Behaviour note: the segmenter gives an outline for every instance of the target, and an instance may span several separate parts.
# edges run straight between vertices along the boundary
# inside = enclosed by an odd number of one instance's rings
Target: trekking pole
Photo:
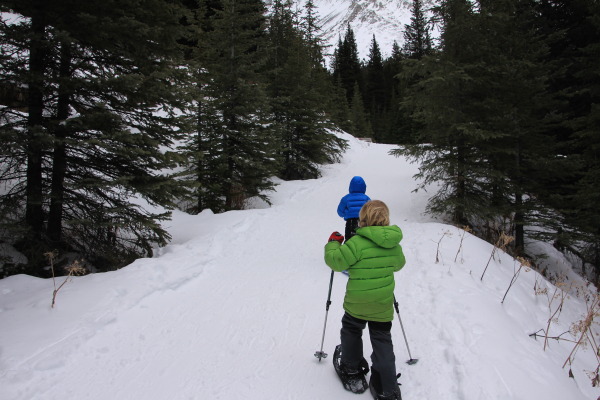
[[[398,317],[406,345],[410,359],[407,362],[407,364],[412,365],[417,363],[419,359],[413,359],[410,350],[405,332],[399,311],[398,303],[394,294],[394,306],[397,313]]]
[[[320,351],[315,352],[314,356],[318,358],[320,362],[322,358],[326,358],[327,357],[327,353],[323,352],[323,346],[327,321],[329,307],[331,303],[330,299],[331,297],[333,277],[334,277],[334,272],[332,269],[331,273],[329,287],[328,296],[326,304],[326,310],[324,326],[323,330],[321,346]]]

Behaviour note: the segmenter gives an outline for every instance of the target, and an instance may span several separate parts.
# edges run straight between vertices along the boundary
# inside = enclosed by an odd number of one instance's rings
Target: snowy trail
[[[505,255],[492,262],[484,280],[479,280],[492,246],[467,234],[458,257],[461,230],[434,222],[423,214],[427,192],[410,193],[416,185],[412,179],[417,167],[387,154],[390,146],[363,143],[349,137],[352,146],[341,163],[324,167],[322,179],[282,183],[272,197],[274,206],[214,215],[208,210],[194,217],[177,212],[168,226],[174,240],[153,258],[140,260],[119,271],[78,278],[66,285],[59,295],[56,310],[49,309],[52,282],[19,276],[0,282],[0,400],[126,399],[358,399],[340,386],[331,364],[333,349],[338,342],[346,276],[335,274],[324,349],[331,356],[320,362],[312,355],[320,346],[330,272],[323,262],[323,247],[331,231],[345,228],[335,211],[340,197],[346,193],[352,175],[364,176],[368,194],[389,204],[393,221],[403,229],[407,266],[396,275],[396,294],[413,356],[420,361],[414,366],[405,365],[408,355],[397,320],[392,329],[404,399],[456,400],[511,399],[579,400],[597,398],[600,393],[580,371],[594,368],[594,355],[582,354],[578,359],[577,380],[569,379],[561,366],[571,347],[555,343],[546,353],[528,334],[546,325],[548,302],[532,293],[537,273],[523,273],[504,305],[499,303],[513,274],[513,260]],[[574,299],[564,305],[576,317],[584,304]],[[25,282],[22,296],[14,288],[19,281]],[[371,349],[365,333],[365,355],[368,360]],[[439,259],[436,264],[436,250],[441,237]],[[31,335],[20,344],[17,336]]]

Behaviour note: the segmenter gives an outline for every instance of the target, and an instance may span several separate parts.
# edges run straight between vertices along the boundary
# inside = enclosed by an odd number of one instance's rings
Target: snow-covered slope
[[[395,40],[401,47],[404,41],[404,33],[405,25],[410,23],[412,1],[406,0],[315,0],[315,4],[320,20],[324,42],[329,46],[325,52],[332,54],[341,36],[342,40],[349,24],[355,35],[360,58],[367,59],[374,34],[383,56],[390,56],[392,47]],[[299,4],[304,4],[304,0],[297,0]],[[427,5],[432,1],[425,1]]]
[[[580,400],[600,397],[600,389],[592,387],[586,372],[599,365],[591,348],[578,350],[572,368],[574,379],[561,367],[574,347],[571,342],[551,340],[546,351],[542,339],[535,340],[528,335],[547,326],[549,317],[560,302],[552,297],[555,289],[533,271],[522,271],[502,304],[501,300],[518,265],[504,253],[492,259],[484,278],[480,279],[493,247],[451,226],[440,224],[422,214],[428,193],[413,193],[416,166],[387,154],[391,146],[364,143],[345,135],[352,144],[342,163],[324,167],[321,179],[280,183],[271,208],[257,202],[254,209],[216,214],[207,210],[195,217],[178,212],[167,226],[174,240],[150,259],[141,259],[118,271],[74,278],[58,292],[56,308],[50,309],[53,281],[18,275],[0,281],[0,400],[183,400],[368,399],[345,391],[335,375],[330,359],[338,340],[346,276],[335,274],[324,347],[330,357],[319,362],[312,354],[320,348],[330,272],[323,262],[323,247],[332,230],[343,230],[343,221],[337,217],[336,207],[354,174],[364,176],[369,196],[389,203],[392,221],[403,229],[407,266],[396,274],[396,296],[413,358],[419,358],[417,365],[407,366],[408,353],[398,322],[394,320],[392,332],[404,399],[466,400],[509,399]],[[560,335],[585,315],[584,300],[568,297],[557,321],[550,323],[550,336]],[[365,356],[369,360],[370,346],[365,333]]]

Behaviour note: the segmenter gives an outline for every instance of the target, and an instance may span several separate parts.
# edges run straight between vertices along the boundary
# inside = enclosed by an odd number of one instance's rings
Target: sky
[[[351,144],[341,163],[323,166],[320,179],[282,182],[271,196],[272,206],[258,200],[248,202],[249,209],[216,214],[207,209],[195,216],[178,212],[164,225],[174,237],[170,244],[118,271],[86,275],[69,279],[59,291],[52,309],[53,280],[18,275],[0,280],[0,400],[76,400],[303,399],[369,399],[369,392],[359,395],[344,391],[330,361],[339,339],[346,275],[334,274],[330,309],[325,320],[330,271],[323,261],[323,248],[331,232],[345,229],[335,210],[352,177],[360,174],[367,182],[367,195],[388,203],[392,223],[402,228],[406,266],[394,276],[406,342],[396,316],[391,329],[403,399],[469,400],[510,399],[578,400],[599,398],[600,389],[593,387],[587,374],[599,365],[592,346],[577,347],[571,366],[562,367],[575,346],[569,328],[586,316],[588,286],[569,271],[568,261],[543,242],[530,247],[546,255],[542,265],[565,276],[560,290],[532,269],[520,268],[517,261],[477,237],[423,213],[432,190],[415,192],[417,165],[389,155],[390,145],[367,143],[340,133]],[[529,335],[548,328],[549,336],[565,340],[533,338]],[[313,354],[320,349],[324,331],[323,350],[330,356],[320,361]],[[371,347],[365,331],[365,359],[370,360]],[[408,366],[409,350],[418,363]],[[58,287],[65,277],[55,280]]]

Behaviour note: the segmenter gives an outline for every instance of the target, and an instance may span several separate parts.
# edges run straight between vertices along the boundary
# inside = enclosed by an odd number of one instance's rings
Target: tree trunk
[[[44,76],[46,53],[46,46],[44,13],[42,0],[39,7],[35,7],[38,12],[31,16],[32,39],[30,45],[28,92],[27,145],[26,200],[26,223],[29,230],[29,239],[36,241],[41,239],[42,235],[44,218],[43,213],[43,185],[42,176],[43,146],[42,133],[44,100],[43,96]]]
[[[233,194],[234,188],[235,165],[233,153],[232,137],[231,130],[226,134],[224,140],[224,152],[226,156],[227,169],[226,176],[223,187],[224,191],[225,201],[225,211],[234,210]]]
[[[515,212],[514,216],[515,230],[515,239],[514,243],[516,255],[521,256],[525,253],[524,234],[524,220],[525,214],[524,212],[522,186],[523,186],[521,159],[522,159],[522,148],[521,144],[520,131],[517,126],[516,130],[518,131],[516,147],[515,172],[516,173],[515,180],[515,184],[516,188],[515,193]]]
[[[466,176],[465,147],[462,139],[458,139],[457,148],[456,184],[456,205],[454,209],[454,218],[456,223],[460,225],[468,225],[468,221],[466,217],[465,207],[466,199]]]
[[[63,42],[61,47],[59,75],[61,79],[59,90],[56,120],[54,127],[54,147],[50,207],[48,219],[48,236],[51,241],[59,244],[62,240],[62,226],[64,194],[64,183],[67,169],[66,148],[65,141],[67,137],[67,132],[69,128],[64,124],[69,116],[70,96],[70,92],[68,88],[68,80],[71,74],[71,53],[70,44]]]
[[[202,188],[204,172],[204,153],[205,149],[203,145],[202,136],[202,105],[201,100],[198,100],[197,116],[196,125],[197,133],[196,131],[197,141],[197,152],[199,156],[197,160],[197,181],[199,185],[197,193],[197,213],[200,213],[205,208],[204,196],[201,192]]]
[[[515,195],[515,206],[516,210],[514,218],[515,226],[515,253],[520,256],[524,254],[524,247],[525,249],[524,240],[524,223],[523,225],[524,214],[522,210],[523,204],[522,195],[518,189]]]

